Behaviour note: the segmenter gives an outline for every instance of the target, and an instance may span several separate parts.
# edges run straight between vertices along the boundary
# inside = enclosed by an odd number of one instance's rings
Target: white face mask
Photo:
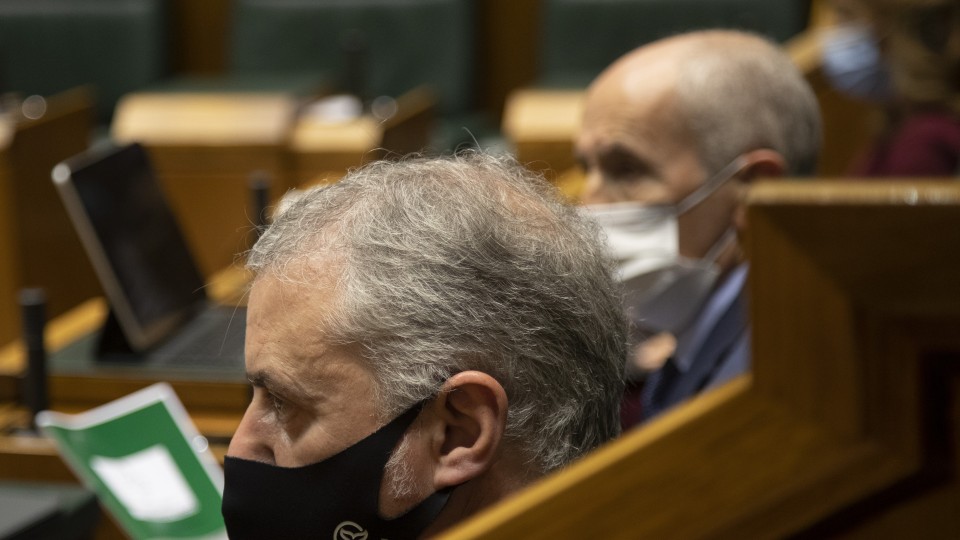
[[[890,73],[882,58],[876,38],[868,26],[858,23],[847,23],[824,31],[821,38],[823,69],[832,86],[850,97],[863,100],[883,102],[891,100],[894,94]]]
[[[645,205],[638,203],[621,203],[588,205],[583,207],[584,212],[598,222],[606,234],[610,254],[619,264],[620,275],[624,288],[624,302],[627,314],[637,326],[653,332],[668,331],[676,334],[687,327],[710,293],[720,274],[716,261],[723,250],[736,236],[732,225],[700,260],[681,256],[679,252],[678,217],[700,203],[733,177],[744,165],[743,160],[738,158],[720,170],[694,192],[675,205]]]

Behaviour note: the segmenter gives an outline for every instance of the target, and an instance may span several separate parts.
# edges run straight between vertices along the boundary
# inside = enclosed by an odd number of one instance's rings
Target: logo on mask
[[[338,525],[334,532],[333,539],[336,540],[367,540],[368,536],[368,532],[359,525],[350,521],[344,521]]]

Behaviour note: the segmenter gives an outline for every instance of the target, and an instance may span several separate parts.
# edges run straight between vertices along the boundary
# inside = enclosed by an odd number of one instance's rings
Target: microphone
[[[45,312],[46,296],[44,290],[39,288],[26,288],[21,290],[19,294],[22,322],[22,337],[27,355],[27,368],[26,375],[23,381],[23,392],[24,400],[30,412],[30,429],[35,429],[35,418],[37,413],[49,408],[47,385],[47,353],[44,341],[44,333],[46,322]]]
[[[271,183],[270,174],[262,170],[257,170],[250,174],[248,180],[248,187],[250,191],[251,203],[251,208],[254,218],[254,224],[256,228],[256,234],[254,241],[262,234],[267,225],[267,209],[269,202],[269,191]]]

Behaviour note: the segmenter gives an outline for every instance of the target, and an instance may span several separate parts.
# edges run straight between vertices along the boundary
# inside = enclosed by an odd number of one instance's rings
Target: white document
[[[168,522],[183,519],[199,511],[198,501],[169,452],[164,446],[158,444],[142,451],[119,458],[111,458],[100,456],[92,456],[90,466],[108,487],[135,518],[147,521]]]

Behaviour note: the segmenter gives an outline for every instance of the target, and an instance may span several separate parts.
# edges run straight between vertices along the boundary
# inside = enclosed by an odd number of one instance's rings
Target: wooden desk
[[[584,92],[580,90],[561,90],[523,89],[510,93],[505,106],[503,124],[503,131],[506,136],[516,147],[516,155],[519,162],[537,171],[564,171],[576,165],[573,150],[574,139],[579,130],[583,111]]]
[[[273,92],[200,93],[173,92],[169,93],[137,93],[126,96],[118,104],[110,134],[118,143],[141,142],[149,152],[160,180],[203,274],[209,278],[216,271],[232,264],[237,256],[249,247],[253,225],[248,178],[253,171],[264,171],[271,176],[271,200],[277,200],[291,185],[285,161],[285,148],[296,117],[300,99],[291,93]]]
[[[331,122],[309,116],[302,116],[297,123],[290,140],[290,149],[292,168],[292,175],[298,185],[304,186],[335,181],[344,175],[349,168],[358,166],[366,161],[382,139],[382,124],[371,116],[365,115],[340,122]]]
[[[277,92],[198,92],[138,93],[125,96],[118,104],[111,135],[118,143],[141,142],[149,152],[162,185],[204,275],[209,277],[217,270],[233,263],[238,254],[244,252],[253,238],[248,177],[254,171],[266,171],[272,179],[271,202],[277,201],[288,189],[319,182],[337,180],[351,167],[361,166],[366,160],[384,157],[383,149],[401,154],[420,150],[427,145],[436,101],[431,91],[418,87],[396,99],[397,111],[378,120],[368,114],[345,122],[330,123],[300,112],[304,101],[293,93]]]
[[[381,119],[369,113],[341,121],[331,121],[318,114],[312,114],[307,107],[299,117],[290,139],[291,176],[298,186],[331,182],[341,178],[349,168],[356,167],[370,161],[420,152],[428,145],[434,119],[436,100],[434,93],[425,87],[417,87],[393,100],[394,110],[380,113]]]

